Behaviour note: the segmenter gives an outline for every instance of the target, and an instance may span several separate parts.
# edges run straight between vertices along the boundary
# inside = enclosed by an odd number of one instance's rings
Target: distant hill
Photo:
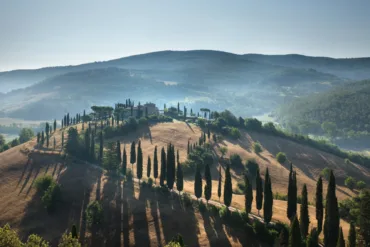
[[[1,96],[0,117],[12,117],[39,120],[43,117],[59,118],[66,109],[72,110],[75,104],[86,106],[88,109],[92,104],[111,103],[121,100],[127,97],[151,100],[160,105],[167,104],[177,104],[178,100],[197,111],[202,107],[207,107],[218,110],[227,108],[238,115],[247,116],[262,114],[275,109],[277,105],[290,100],[295,97],[328,90],[333,86],[342,84],[348,81],[334,75],[309,69],[287,67],[249,60],[246,56],[217,51],[196,50],[194,51],[163,51],[133,56],[102,62],[97,62],[73,66],[43,68],[36,70],[20,70],[0,73],[0,90],[18,89]],[[171,82],[170,86],[165,82]]]

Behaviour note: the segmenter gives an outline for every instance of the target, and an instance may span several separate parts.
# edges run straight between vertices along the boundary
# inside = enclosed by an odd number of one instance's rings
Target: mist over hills
[[[0,116],[38,120],[46,118],[58,118],[67,111],[74,110],[80,112],[82,107],[87,109],[94,104],[113,104],[128,97],[134,98],[138,101],[151,101],[158,104],[161,109],[164,103],[175,104],[179,101],[195,111],[202,107],[208,107],[214,110],[222,110],[226,108],[241,116],[251,116],[273,111],[279,105],[292,99],[313,93],[321,92],[346,83],[354,79],[370,78],[370,58],[346,59],[338,59],[315,57],[309,57],[298,55],[282,55],[276,56],[253,54],[239,55],[220,51],[194,50],[192,51],[162,51],[132,56],[108,61],[91,63],[73,66],[53,67],[30,70],[17,70],[0,73],[0,92],[4,92],[0,100]]]

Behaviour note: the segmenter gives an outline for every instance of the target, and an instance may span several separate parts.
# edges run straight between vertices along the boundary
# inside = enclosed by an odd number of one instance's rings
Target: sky
[[[120,0],[115,1],[105,0],[65,0],[61,1],[39,0],[0,0],[0,71],[36,68],[50,66],[78,64],[96,61],[101,61],[160,50],[186,50],[201,49],[220,50],[240,54],[251,53],[274,54],[289,54],[293,53],[316,56],[345,57],[370,57],[370,0],[328,0],[324,1],[314,0],[307,1],[287,0],[141,0],[132,1]]]

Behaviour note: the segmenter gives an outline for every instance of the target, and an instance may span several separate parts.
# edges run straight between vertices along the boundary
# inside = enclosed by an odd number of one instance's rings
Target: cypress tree
[[[148,154],[147,167],[147,177],[150,178],[151,170],[151,160],[149,155]]]
[[[293,166],[291,162],[289,177],[288,190],[287,213],[287,215],[288,219],[292,220],[296,214],[297,206],[297,195],[296,182],[294,178],[294,175]]]
[[[209,164],[207,163],[205,167],[205,176],[206,184],[204,190],[204,195],[207,202],[211,199],[212,191],[212,180],[210,168]]]
[[[171,143],[170,143],[167,148],[167,173],[166,171],[167,178],[167,185],[170,190],[174,189],[173,188],[175,175],[175,164],[174,149]]]
[[[360,206],[359,225],[359,232],[363,239],[365,243],[365,246],[370,246],[370,197],[370,191],[368,190],[363,190],[362,195]]]
[[[318,237],[318,233],[316,228],[313,228],[310,233],[307,239],[306,246],[307,247],[317,247],[319,246]]]
[[[44,131],[42,131],[41,138],[41,145],[43,145],[45,141],[45,138]]]
[[[335,247],[337,243],[339,232],[339,217],[338,204],[336,194],[336,187],[335,178],[333,172],[334,171],[331,171],[329,181],[327,192],[325,212],[324,233],[324,243],[325,247]]]
[[[91,143],[90,152],[90,156],[92,161],[95,161],[96,157],[95,152],[95,136],[93,131],[91,134]]]
[[[280,232],[279,237],[279,246],[282,247],[288,247],[289,243],[289,233],[287,229],[285,228],[287,227],[283,227]]]
[[[356,247],[356,231],[355,226],[353,222],[351,222],[350,225],[349,233],[348,238],[348,247]]]
[[[182,167],[181,163],[178,163],[177,168],[177,174],[176,178],[177,176],[176,185],[177,189],[181,195],[181,191],[183,191],[183,174]]]
[[[132,171],[133,169],[133,164],[136,163],[136,155],[135,146],[135,142],[133,141],[131,145],[130,156],[130,163],[132,166]]]
[[[54,136],[53,144],[53,148],[55,151],[56,145],[56,140]]]
[[[64,147],[64,131],[62,131],[62,150]]]
[[[190,152],[190,143],[188,139],[187,150],[187,154],[191,153]]]
[[[202,197],[202,178],[199,165],[197,164],[195,176],[194,185],[194,193],[198,200]]]
[[[46,137],[46,145],[48,149],[49,146],[49,138],[50,132],[49,123],[46,123],[45,131]]]
[[[245,173],[244,176],[244,180],[245,188],[244,192],[245,200],[245,211],[247,214],[251,212],[252,207],[253,195],[253,191],[251,183],[249,181],[247,173]]]
[[[87,129],[84,134],[85,148],[86,157],[89,157],[90,155],[90,148],[91,144],[90,139],[90,133],[89,129]]]
[[[40,136],[41,138],[40,133],[39,131],[37,134],[37,143],[41,142],[40,141]]]
[[[220,200],[222,189],[222,179],[221,168],[221,164],[219,167],[219,172],[218,187],[218,196],[220,202]]]
[[[121,166],[122,159],[121,148],[121,144],[119,140],[117,140],[116,147],[116,152],[118,165]]]
[[[153,166],[154,172],[153,170],[154,175],[153,173],[155,180],[155,184],[156,182],[157,177],[158,179],[158,161],[157,150],[157,146],[155,146],[154,153],[154,161]]]
[[[231,180],[230,167],[228,163],[227,166],[225,173],[224,191],[224,203],[228,208],[231,204],[232,198],[232,182]]]
[[[122,173],[125,177],[126,174],[127,168],[127,156],[125,146],[124,147],[123,153],[122,164]]]
[[[272,215],[273,202],[273,198],[271,186],[271,181],[268,168],[266,168],[265,181],[264,194],[264,198],[265,198],[263,207],[264,213],[264,220],[267,224],[271,221]]]
[[[163,186],[164,186],[164,184],[166,177],[166,154],[164,148],[165,147],[162,147],[161,154],[161,168],[160,181],[160,185]]]
[[[211,136],[209,128],[208,127],[207,133],[208,131],[207,136],[208,134],[208,139],[210,142],[210,138]]]
[[[320,176],[317,182],[316,187],[316,210],[317,228],[318,234],[320,234],[322,230],[323,215],[324,211],[323,204],[323,190],[322,177]]]
[[[336,246],[339,247],[345,247],[345,242],[343,234],[342,227],[340,227],[339,230],[337,244]]]
[[[142,177],[143,167],[143,156],[141,147],[141,143],[139,140],[139,143],[137,153],[137,178],[139,179],[139,183],[140,185],[140,181]]]
[[[103,157],[104,139],[103,141],[103,133],[101,130],[99,138],[99,162],[102,163]]]
[[[73,225],[72,228],[71,232],[72,236],[72,238],[78,239],[76,238],[78,238],[77,229],[75,225]]]
[[[67,122],[67,126],[71,125],[70,124],[70,120],[69,113],[67,113],[67,117],[66,118]]]
[[[263,196],[263,188],[262,179],[261,179],[259,167],[257,167],[256,176],[256,208],[258,211],[258,216],[260,213],[261,208],[262,210]]]
[[[180,105],[178,101],[177,108],[177,112],[179,116],[180,113]]]
[[[295,216],[292,222],[289,235],[289,247],[297,247],[302,246],[302,242],[300,229],[299,225],[300,225],[297,217]]]
[[[53,123],[54,127],[54,133],[56,131],[57,123],[56,122],[56,118],[54,121],[54,125]]]
[[[309,217],[308,206],[307,189],[306,184],[304,184],[301,197],[302,197],[302,201],[300,209],[300,225],[301,235],[303,238],[304,239],[307,237],[308,233],[310,220]]]

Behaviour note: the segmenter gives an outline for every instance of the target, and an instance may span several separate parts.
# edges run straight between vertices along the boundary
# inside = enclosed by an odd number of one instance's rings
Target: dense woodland
[[[319,235],[322,231],[324,235],[323,244],[328,247],[344,246],[370,246],[370,191],[363,187],[356,201],[359,210],[352,212],[351,227],[348,240],[343,239],[343,234],[339,221],[341,214],[336,195],[336,183],[333,171],[329,171],[324,178],[328,180],[327,195],[323,199],[323,186],[321,176],[317,182],[316,191],[307,191],[306,185],[301,188],[297,188],[296,172],[292,163],[288,179],[287,210],[287,217],[291,222],[290,226],[272,222],[274,196],[272,192],[272,184],[267,167],[264,178],[260,176],[260,171],[257,163],[249,161],[244,165],[240,157],[234,155],[224,160],[227,150],[222,150],[221,164],[218,168],[218,188],[212,188],[210,167],[216,165],[211,152],[212,143],[217,143],[223,135],[229,135],[237,140],[240,136],[240,128],[280,135],[272,123],[263,126],[258,120],[237,118],[228,111],[214,112],[204,108],[201,114],[196,114],[184,107],[180,111],[180,103],[176,107],[165,109],[164,116],[148,116],[145,109],[138,110],[136,116],[132,113],[127,119],[119,118],[119,111],[110,107],[92,107],[92,115],[84,112],[73,117],[66,113],[61,122],[63,155],[67,158],[76,158],[100,166],[109,173],[117,175],[126,183],[138,182],[142,188],[147,187],[166,193],[170,196],[177,196],[190,206],[193,202],[189,194],[183,193],[184,177],[192,177],[194,181],[194,194],[200,210],[218,214],[226,225],[243,229],[247,238],[254,239],[272,246],[274,245],[294,247],[301,246],[319,246]],[[187,159],[183,164],[179,162],[179,154],[176,147],[170,143],[165,147],[156,147],[153,154],[143,153],[140,141],[131,143],[130,148],[121,150],[120,141],[108,142],[107,139],[116,136],[122,136],[161,121],[171,121],[172,117],[181,120],[195,121],[204,131],[195,143],[188,142]],[[43,204],[50,214],[57,214],[63,190],[52,177],[42,177],[36,181],[36,188]],[[245,206],[241,211],[230,208],[233,196],[230,168],[242,167],[244,171],[244,179],[241,193],[245,195]],[[48,246],[47,242],[35,235],[31,235],[26,243],[21,243],[16,234],[7,225],[0,229],[0,246]],[[88,205],[86,217],[92,231],[100,231],[103,226],[102,221],[103,206],[98,199]],[[37,148],[55,148],[49,135],[57,129],[56,121],[52,124],[46,123],[44,131],[37,133]],[[308,193],[316,193],[315,200],[317,225],[309,232],[310,221],[308,211]],[[70,234],[63,235],[59,246],[80,246],[74,225]],[[213,189],[217,191],[218,196],[224,205],[219,208],[209,203]],[[249,217],[252,207],[264,212],[262,218]],[[184,246],[182,236],[177,236],[168,246]],[[277,156],[278,161],[283,161],[285,155],[281,154]],[[256,188],[256,198],[253,198],[252,186]],[[143,171],[143,162],[147,162],[147,170]],[[300,211],[297,210],[298,199],[301,204]],[[254,146],[255,152],[259,152],[258,146]],[[202,203],[201,198],[205,198],[207,204]],[[82,129],[78,129],[76,124],[82,125]],[[130,160],[126,157],[130,151]],[[132,107],[130,102],[127,108]]]

